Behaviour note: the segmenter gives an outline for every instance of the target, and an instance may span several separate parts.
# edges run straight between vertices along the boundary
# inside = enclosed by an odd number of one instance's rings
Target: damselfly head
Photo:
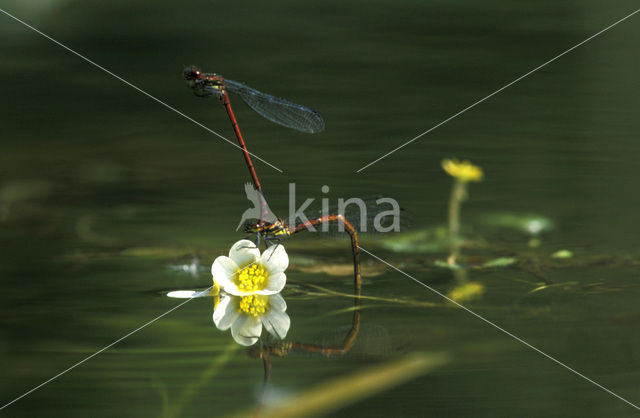
[[[200,78],[201,73],[199,69],[194,65],[190,65],[183,70],[183,74],[186,80],[190,81],[194,81]]]
[[[250,219],[244,223],[243,229],[244,233],[257,233],[263,230],[263,225],[259,220],[255,219]]]

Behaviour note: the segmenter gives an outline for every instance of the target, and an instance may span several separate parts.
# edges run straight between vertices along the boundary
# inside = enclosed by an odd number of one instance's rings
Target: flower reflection
[[[222,290],[219,301],[214,308],[213,320],[217,328],[224,331],[230,328],[232,336],[237,343],[246,346],[250,346],[256,343],[261,336],[263,326],[269,334],[279,339],[285,338],[290,326],[290,319],[286,312],[287,307],[283,297],[279,294],[268,295],[252,294],[244,296],[231,295]]]

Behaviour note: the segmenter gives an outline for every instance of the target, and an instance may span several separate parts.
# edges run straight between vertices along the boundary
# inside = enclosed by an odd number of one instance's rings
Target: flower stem
[[[456,266],[456,260],[460,253],[460,238],[459,234],[460,228],[460,215],[461,203],[467,198],[466,182],[456,178],[453,185],[450,197],[448,211],[449,233],[449,238],[450,254],[447,260],[448,264],[452,266]]]

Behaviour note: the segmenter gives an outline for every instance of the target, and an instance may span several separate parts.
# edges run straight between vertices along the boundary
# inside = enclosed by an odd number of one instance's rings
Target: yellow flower
[[[481,168],[472,164],[466,160],[461,162],[456,159],[443,159],[441,164],[443,169],[451,176],[456,178],[464,182],[472,181],[477,182],[481,181],[483,178],[483,172]]]
[[[450,291],[448,296],[453,300],[459,303],[465,302],[469,300],[475,299],[479,297],[483,294],[485,289],[482,283],[476,282],[470,282],[459,285]]]

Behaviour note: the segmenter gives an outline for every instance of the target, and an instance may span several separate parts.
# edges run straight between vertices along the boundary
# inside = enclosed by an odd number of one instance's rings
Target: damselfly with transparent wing
[[[265,93],[239,82],[228,79],[214,73],[202,73],[193,67],[185,69],[185,77],[190,81],[190,85],[198,96],[208,96],[212,95],[220,97],[227,91],[236,94],[249,106],[256,112],[265,118],[273,122],[289,128],[308,133],[317,133],[324,130],[325,124],[321,115],[316,111],[305,106],[294,103],[288,100]]]

